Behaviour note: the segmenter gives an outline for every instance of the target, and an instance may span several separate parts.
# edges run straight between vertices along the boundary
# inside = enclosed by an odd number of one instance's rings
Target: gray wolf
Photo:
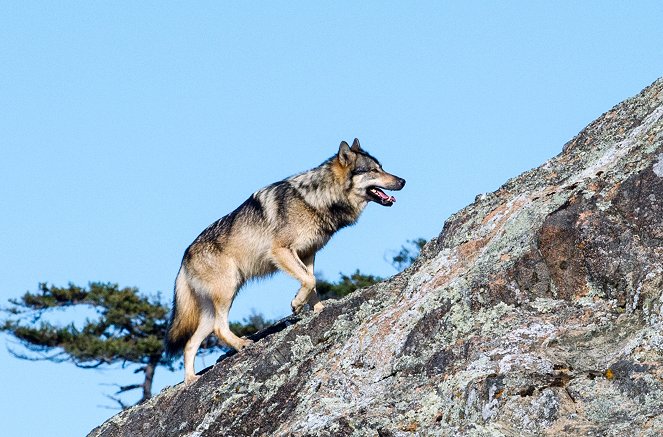
[[[315,290],[314,256],[339,229],[354,224],[367,204],[372,201],[384,206],[392,206],[396,199],[382,190],[401,190],[406,180],[384,171],[379,161],[361,148],[356,138],[351,147],[345,141],[341,142],[338,152],[315,168],[272,184],[255,192],[237,209],[213,223],[202,232],[185,251],[179,272],[176,278],[172,312],[166,340],[166,352],[172,356],[184,350],[185,384],[190,384],[197,380],[194,370],[195,355],[202,341],[212,332],[229,347],[240,350],[249,344],[250,340],[238,337],[229,330],[228,313],[238,289],[248,280],[274,273],[278,268],[298,280],[301,286],[291,303],[293,313],[299,313],[307,302],[317,313],[324,308]]]

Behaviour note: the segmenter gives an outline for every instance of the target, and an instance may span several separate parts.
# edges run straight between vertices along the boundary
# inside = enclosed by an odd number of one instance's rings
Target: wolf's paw
[[[313,307],[313,309],[316,314],[322,312],[322,311],[325,307],[321,302],[317,302]]]
[[[293,312],[293,314],[299,314],[302,310],[304,308],[304,304],[301,304],[297,303],[293,300],[291,303],[291,308]]]
[[[242,338],[238,344],[236,348],[237,351],[239,351],[253,344],[254,342],[255,341],[246,338]]]
[[[185,386],[190,386],[194,383],[199,379],[201,378],[199,377],[201,376],[193,374],[195,375],[186,375],[185,378]]]

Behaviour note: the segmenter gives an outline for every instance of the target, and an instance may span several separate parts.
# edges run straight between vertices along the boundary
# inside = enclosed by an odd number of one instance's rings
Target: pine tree
[[[166,330],[168,308],[159,302],[159,296],[151,297],[141,296],[136,288],[119,288],[117,284],[101,283],[90,283],[87,289],[70,284],[66,287],[50,286],[42,282],[35,293],[27,292],[18,299],[9,300],[12,306],[4,311],[12,315],[5,320],[0,329],[17,338],[28,353],[9,350],[16,357],[29,360],[46,360],[54,362],[71,362],[80,368],[92,368],[120,363],[124,366],[137,365],[135,372],[145,374],[142,383],[122,386],[116,394],[136,389],[142,389],[141,403],[150,398],[155,369],[159,366],[172,367],[172,359],[165,358],[163,342]],[[88,319],[78,328],[73,322],[63,326],[44,320],[58,308],[73,308],[82,306],[91,307],[97,315],[96,319]],[[119,398],[111,397],[123,407],[127,407]]]
[[[0,329],[17,339],[26,351],[21,353],[10,348],[10,353],[18,358],[29,360],[45,360],[55,362],[70,362],[81,368],[93,368],[120,363],[122,367],[135,366],[134,373],[144,373],[143,382],[120,387],[114,396],[108,396],[124,408],[128,406],[117,395],[133,390],[142,389],[142,396],[139,403],[151,398],[153,377],[158,366],[172,370],[176,358],[164,355],[164,340],[167,327],[169,308],[161,302],[160,296],[143,296],[137,288],[129,287],[121,288],[116,284],[94,282],[85,288],[70,284],[66,287],[56,287],[42,282],[35,293],[27,292],[19,298],[10,300],[11,307],[3,310],[11,316],[0,324]],[[71,322],[63,326],[46,320],[59,309],[68,308],[75,311],[81,307],[93,308],[96,318],[86,319],[80,327]],[[241,322],[233,322],[230,327],[237,335],[244,336],[250,335],[273,323],[255,312]],[[217,341],[215,337],[210,337],[201,349],[203,353],[227,349]]]
[[[401,271],[411,265],[416,259],[426,242],[426,240],[422,238],[418,238],[413,240],[407,240],[407,245],[402,245],[398,253],[392,257],[391,264],[396,270]]]

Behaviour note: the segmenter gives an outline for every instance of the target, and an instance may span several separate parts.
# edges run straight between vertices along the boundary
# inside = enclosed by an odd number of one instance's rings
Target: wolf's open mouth
[[[369,187],[367,192],[372,200],[384,206],[392,206],[395,201],[396,203],[396,199],[394,196],[390,196],[383,192],[380,188],[376,187]]]

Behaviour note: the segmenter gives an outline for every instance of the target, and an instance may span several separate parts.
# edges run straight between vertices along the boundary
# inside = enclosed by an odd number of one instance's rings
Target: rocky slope
[[[564,435],[616,436],[663,435],[663,78],[636,96],[611,109],[564,146],[563,152],[540,167],[511,180],[495,192],[478,196],[474,203],[449,218],[438,238],[428,243],[413,267],[389,280],[333,302],[319,315],[307,314],[302,320],[215,365],[190,389],[180,385],[169,388],[145,404],[120,413],[90,433],[95,436],[241,436],[245,435],[384,436],[429,435],[507,436]]]

